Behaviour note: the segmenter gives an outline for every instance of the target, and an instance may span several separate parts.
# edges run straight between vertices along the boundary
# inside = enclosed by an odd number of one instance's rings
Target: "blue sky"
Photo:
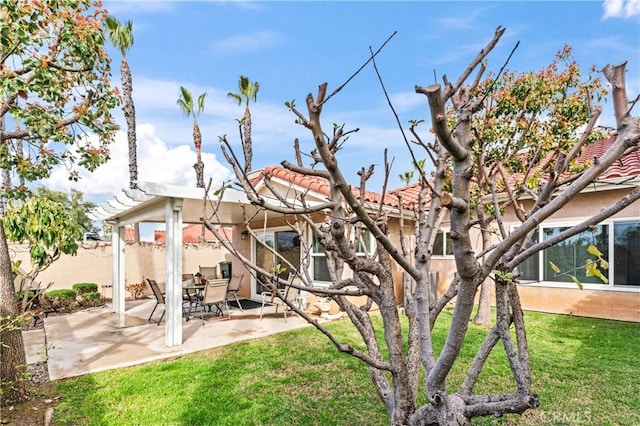
[[[199,120],[203,136],[205,173],[217,182],[230,177],[217,137],[226,134],[240,154],[237,121],[244,111],[226,93],[237,90],[238,77],[242,74],[261,84],[256,103],[251,105],[253,119],[254,169],[294,159],[293,140],[299,138],[304,150],[312,147],[309,131],[294,123],[295,118],[283,103],[294,99],[304,112],[304,98],[310,92],[315,95],[318,85],[327,81],[330,92],[341,84],[367,60],[370,46],[375,49],[396,30],[397,34],[377,57],[377,65],[405,130],[409,119],[429,119],[426,97],[414,93],[414,86],[434,83],[434,73],[440,83],[444,74],[454,81],[500,25],[507,28],[504,37],[489,57],[488,70],[499,70],[518,40],[521,44],[507,68],[518,71],[538,70],[551,62],[555,52],[568,43],[583,71],[628,60],[628,86],[631,97],[640,93],[640,0],[623,1],[519,2],[451,1],[372,2],[176,1],[105,1],[105,6],[120,20],[133,21],[135,42],[127,57],[132,71],[138,130],[138,156],[140,180],[194,186],[192,124],[176,105],[180,84],[188,88],[196,95],[208,92],[204,113]],[[373,68],[369,66],[323,108],[324,128],[329,131],[333,123],[345,123],[345,129],[360,128],[359,132],[351,136],[338,158],[346,174],[357,184],[356,171],[371,164],[379,165],[368,189],[379,191],[382,183],[382,153],[386,147],[395,159],[389,187],[401,186],[398,175],[411,169],[410,160]],[[126,138],[122,131],[112,148],[112,161],[87,178],[71,185],[61,170],[44,184],[63,191],[72,185],[93,201],[101,201],[128,185]],[[112,48],[114,83],[119,84],[120,53]],[[607,105],[600,124],[611,125],[614,121]],[[116,113],[119,123],[126,129],[121,112]]]

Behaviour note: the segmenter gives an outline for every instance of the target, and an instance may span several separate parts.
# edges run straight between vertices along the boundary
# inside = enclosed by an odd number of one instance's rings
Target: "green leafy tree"
[[[34,281],[40,272],[44,271],[63,254],[73,255],[77,254],[78,242],[83,236],[83,225],[79,222],[88,219],[83,205],[82,210],[74,210],[67,205],[71,204],[65,196],[63,203],[49,198],[49,196],[32,196],[27,202],[14,201],[9,204],[5,213],[4,224],[7,239],[15,243],[28,244],[32,269],[21,277],[21,283],[30,283]],[[21,309],[26,309],[27,291],[25,293]],[[48,195],[55,197],[61,193],[49,192]],[[27,290],[21,285],[20,290]]]
[[[138,180],[137,149],[135,107],[132,95],[133,89],[131,71],[126,57],[127,53],[131,48],[134,42],[133,33],[133,25],[131,21],[120,23],[114,16],[108,16],[106,20],[106,25],[111,43],[120,50],[122,56],[121,65],[121,78],[123,93],[123,111],[127,127],[128,150],[129,160],[129,185],[131,189],[136,189]],[[137,222],[134,226],[134,239],[136,242],[140,240],[139,225]]]
[[[252,123],[249,105],[252,100],[255,102],[257,101],[257,94],[259,90],[259,82],[251,82],[249,78],[243,75],[241,75],[238,82],[238,93],[229,92],[228,96],[236,100],[239,106],[244,102],[245,107],[244,116],[239,122],[241,130],[241,140],[244,156],[244,170],[245,174],[251,171],[252,167],[252,157],[253,153],[252,146]]]
[[[491,229],[491,225],[500,215],[491,198],[492,192],[496,190],[507,192],[513,196],[536,190],[541,177],[551,173],[560,155],[568,154],[566,167],[568,172],[576,173],[584,169],[587,164],[576,164],[577,155],[585,144],[603,137],[602,133],[588,130],[589,137],[580,139],[583,134],[580,130],[588,123],[591,114],[597,112],[591,103],[583,101],[588,97],[600,101],[606,93],[600,78],[590,75],[583,80],[582,71],[572,57],[570,46],[564,46],[549,65],[540,70],[522,73],[507,71],[500,76],[490,75],[477,87],[474,97],[482,106],[481,112],[473,116],[473,125],[477,141],[473,146],[472,154],[478,169],[477,185],[472,187],[473,197],[472,210],[481,230],[484,251],[491,247],[493,234],[500,234],[500,228]],[[490,280],[486,280],[481,287],[478,311],[474,318],[475,324],[490,325]],[[521,209],[516,211],[521,222],[525,220],[525,212]],[[499,238],[503,238],[507,231],[503,230]],[[512,197],[510,203],[517,206]]]
[[[196,172],[196,184],[198,188],[204,188],[204,165],[201,159],[201,152],[202,138],[198,122],[198,118],[204,110],[204,104],[207,93],[205,92],[198,96],[197,105],[194,106],[193,97],[190,91],[181,85],[180,90],[180,95],[177,101],[177,104],[187,117],[193,117],[193,138],[196,151],[197,161],[193,166]]]
[[[104,30],[106,12],[99,3],[88,0],[63,0],[54,2],[22,1],[4,1],[0,3],[2,22],[0,29],[0,165],[6,179],[10,174],[29,182],[48,177],[54,167],[63,164],[70,170],[70,179],[78,179],[78,167],[83,167],[91,171],[108,160],[108,146],[112,141],[117,126],[112,119],[110,110],[118,106],[120,101],[117,90],[110,84],[110,60],[105,49],[105,35]],[[28,397],[27,384],[21,380],[26,367],[26,361],[21,330],[0,327],[1,355],[2,405]],[[0,212],[0,315],[3,321],[11,321],[18,317],[19,311],[17,304],[4,222],[4,209]],[[16,187],[5,184],[0,191],[0,196],[6,200],[26,195],[27,188],[23,185]]]
[[[43,198],[57,203],[61,205],[67,210],[71,220],[78,225],[83,233],[99,232],[98,228],[94,226],[92,219],[87,215],[91,210],[97,206],[94,203],[84,200],[82,192],[73,189],[68,193],[53,190],[40,186],[34,190],[32,197]]]

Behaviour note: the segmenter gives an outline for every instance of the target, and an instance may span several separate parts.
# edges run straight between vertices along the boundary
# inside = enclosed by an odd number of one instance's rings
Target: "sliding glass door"
[[[289,275],[299,268],[301,259],[300,247],[300,238],[296,231],[285,230],[283,231],[269,231],[265,233],[257,233],[258,239],[255,243],[254,258],[256,265],[270,273],[269,275],[263,274],[258,274],[255,290],[255,295],[259,295],[261,292],[266,291],[266,287],[262,284],[268,280],[272,280],[276,273],[279,272],[279,277],[286,280]],[[286,262],[282,260],[286,258]]]

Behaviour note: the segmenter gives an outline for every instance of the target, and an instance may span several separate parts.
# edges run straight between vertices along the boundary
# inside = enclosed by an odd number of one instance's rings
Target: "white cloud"
[[[212,46],[213,51],[217,53],[240,52],[245,52],[271,48],[281,43],[283,39],[283,35],[278,32],[270,30],[266,30],[253,33],[239,35],[216,41]]]
[[[604,19],[611,18],[629,18],[640,14],[640,0],[604,0],[603,6],[604,10]]]
[[[414,91],[406,91],[408,92],[395,93],[390,96],[391,103],[398,113],[403,113],[414,109],[420,106],[424,107],[427,105],[426,96],[418,94]]]
[[[188,145],[169,146],[157,136],[154,126],[150,124],[138,124],[137,129],[137,149],[138,175],[139,181],[145,181],[186,186],[195,186],[195,171],[192,167],[196,160],[196,154],[192,147]],[[82,170],[79,182],[69,182],[68,177],[68,172],[64,167],[54,170],[50,178],[40,183],[51,189],[61,191],[67,191],[73,188],[82,192],[87,199],[93,199],[105,198],[121,193],[121,189],[128,187],[129,183],[128,152],[128,146],[126,132],[118,130],[114,143],[110,146],[111,160],[92,173]],[[205,182],[211,177],[215,186],[230,177],[230,172],[217,159],[213,153],[202,152],[202,160],[205,165]]]

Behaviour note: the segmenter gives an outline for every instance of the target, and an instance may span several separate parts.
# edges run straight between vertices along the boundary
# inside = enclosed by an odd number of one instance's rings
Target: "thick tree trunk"
[[[491,281],[487,279],[481,285],[478,306],[478,310],[472,322],[477,325],[487,326],[491,326]],[[490,238],[487,230],[488,224],[484,219],[483,215],[480,213],[482,224],[481,226],[483,230],[482,233],[483,251],[489,248],[491,244]]]
[[[2,406],[28,398],[27,383],[23,378],[23,374],[26,369],[26,358],[21,328],[18,322],[19,310],[12,275],[11,263],[7,241],[2,221],[0,221],[0,340],[0,374],[2,393]]]
[[[481,284],[478,307],[478,310],[473,320],[474,325],[490,326],[492,322],[491,319],[491,280],[486,280]]]

